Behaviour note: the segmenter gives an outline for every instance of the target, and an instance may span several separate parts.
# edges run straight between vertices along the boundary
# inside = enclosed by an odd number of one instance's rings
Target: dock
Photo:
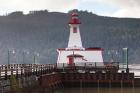
[[[38,87],[38,90],[41,91],[45,92],[50,91],[57,89],[68,87],[78,87],[82,85],[84,87],[89,87],[87,86],[94,87],[106,87],[110,86],[115,87],[139,87],[140,85],[140,78],[138,77],[139,76],[135,77],[134,73],[129,73],[131,72],[127,71],[118,72],[119,69],[122,69],[118,67],[120,66],[113,67],[115,66],[108,66],[108,65],[100,67],[96,67],[96,65],[89,65],[85,64],[84,66],[76,66],[75,64],[66,66],[65,64],[61,64],[61,66],[60,68],[60,64],[12,64],[8,65],[1,65],[0,68],[0,90],[2,93],[6,93],[8,91],[16,91],[11,87],[16,86],[17,91],[19,88],[20,90],[24,89],[28,87],[32,87],[34,91],[34,88],[31,86]],[[14,80],[14,84],[13,82]]]

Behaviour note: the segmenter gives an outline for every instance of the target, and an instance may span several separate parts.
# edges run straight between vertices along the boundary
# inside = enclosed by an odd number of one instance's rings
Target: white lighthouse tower
[[[61,48],[57,49],[58,55],[57,64],[61,64],[62,63],[66,65],[64,66],[70,65],[74,63],[77,65],[81,65],[82,63],[84,66],[85,62],[87,65],[90,64],[95,65],[96,62],[96,66],[103,66],[103,62],[102,53],[103,49],[99,48],[83,48],[81,39],[80,30],[79,26],[81,23],[78,17],[78,13],[72,13],[71,18],[69,22],[70,29],[70,33],[69,37],[68,46],[67,48]]]
[[[77,13],[73,13],[72,16],[72,17],[69,23],[70,29],[70,34],[69,38],[68,47],[67,49],[83,49],[82,43],[81,39],[79,26],[81,23],[78,17],[78,14]]]

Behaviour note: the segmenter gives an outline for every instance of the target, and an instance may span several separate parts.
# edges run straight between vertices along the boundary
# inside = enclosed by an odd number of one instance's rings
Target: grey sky
[[[97,14],[106,16],[121,17],[129,17],[140,18],[140,0],[0,0],[0,14],[4,14],[15,11],[24,11],[24,13],[27,13],[32,10],[44,10],[46,9],[50,11],[66,12],[72,9],[76,9],[92,11],[92,12]]]

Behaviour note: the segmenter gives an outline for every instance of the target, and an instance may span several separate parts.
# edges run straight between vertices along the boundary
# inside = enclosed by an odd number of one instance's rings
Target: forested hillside
[[[7,63],[8,59],[8,49],[10,52],[10,63],[23,63],[23,52],[24,50],[25,58],[24,56],[25,63],[32,63],[33,61],[33,55],[40,53],[39,54],[41,55],[36,56],[36,62],[43,63],[55,63],[57,59],[57,54],[56,49],[59,48],[63,48],[67,47],[67,45],[69,34],[69,29],[68,22],[70,18],[71,11],[68,13],[49,12],[45,10],[46,11],[32,11],[28,14],[25,15],[21,12],[14,12],[5,16],[0,16],[0,63]],[[121,61],[121,59],[118,60],[117,58],[120,58],[122,50],[122,48],[127,47],[129,48],[129,62],[134,63],[140,63],[140,19],[120,18],[115,18],[99,16],[92,13],[90,13],[86,11],[79,11],[79,13],[80,19],[82,23],[80,27],[81,31],[81,35],[84,47],[101,47],[105,49],[106,50],[113,50],[112,55],[117,56],[116,60],[117,61]],[[105,55],[110,55],[110,52],[106,51]],[[15,53],[12,53],[13,50],[15,50]]]

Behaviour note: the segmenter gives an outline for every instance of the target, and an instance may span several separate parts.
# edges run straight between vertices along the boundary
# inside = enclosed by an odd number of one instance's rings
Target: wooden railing
[[[88,62],[84,63],[82,62],[78,62],[76,63],[70,64],[64,63],[60,63],[54,64],[57,66],[54,66],[58,69],[55,69],[59,72],[64,72],[75,71],[79,71],[80,70],[88,72],[92,71],[96,71],[94,72],[99,71],[106,71],[104,72],[108,71],[113,72],[117,72],[119,69],[119,62]]]
[[[54,65],[50,64],[44,64],[46,65],[38,64],[10,64],[8,65],[0,65],[0,79],[4,79],[2,78],[6,79],[9,78],[11,75],[15,75],[18,79],[18,77],[26,76],[35,75],[40,75],[50,73],[54,71]]]
[[[6,79],[10,77],[11,75],[15,75],[18,79],[18,77],[35,75],[37,76],[49,73],[56,72],[69,72],[73,71],[78,72],[80,70],[89,72],[92,71],[104,71],[117,72],[119,69],[119,63],[117,62],[109,63],[111,62],[103,62],[103,63],[99,62],[95,63],[89,62],[85,62],[87,63],[70,64],[63,63],[49,64],[14,64],[4,65],[0,65],[0,79],[6,78],[4,79]],[[102,64],[101,66],[100,63]]]

